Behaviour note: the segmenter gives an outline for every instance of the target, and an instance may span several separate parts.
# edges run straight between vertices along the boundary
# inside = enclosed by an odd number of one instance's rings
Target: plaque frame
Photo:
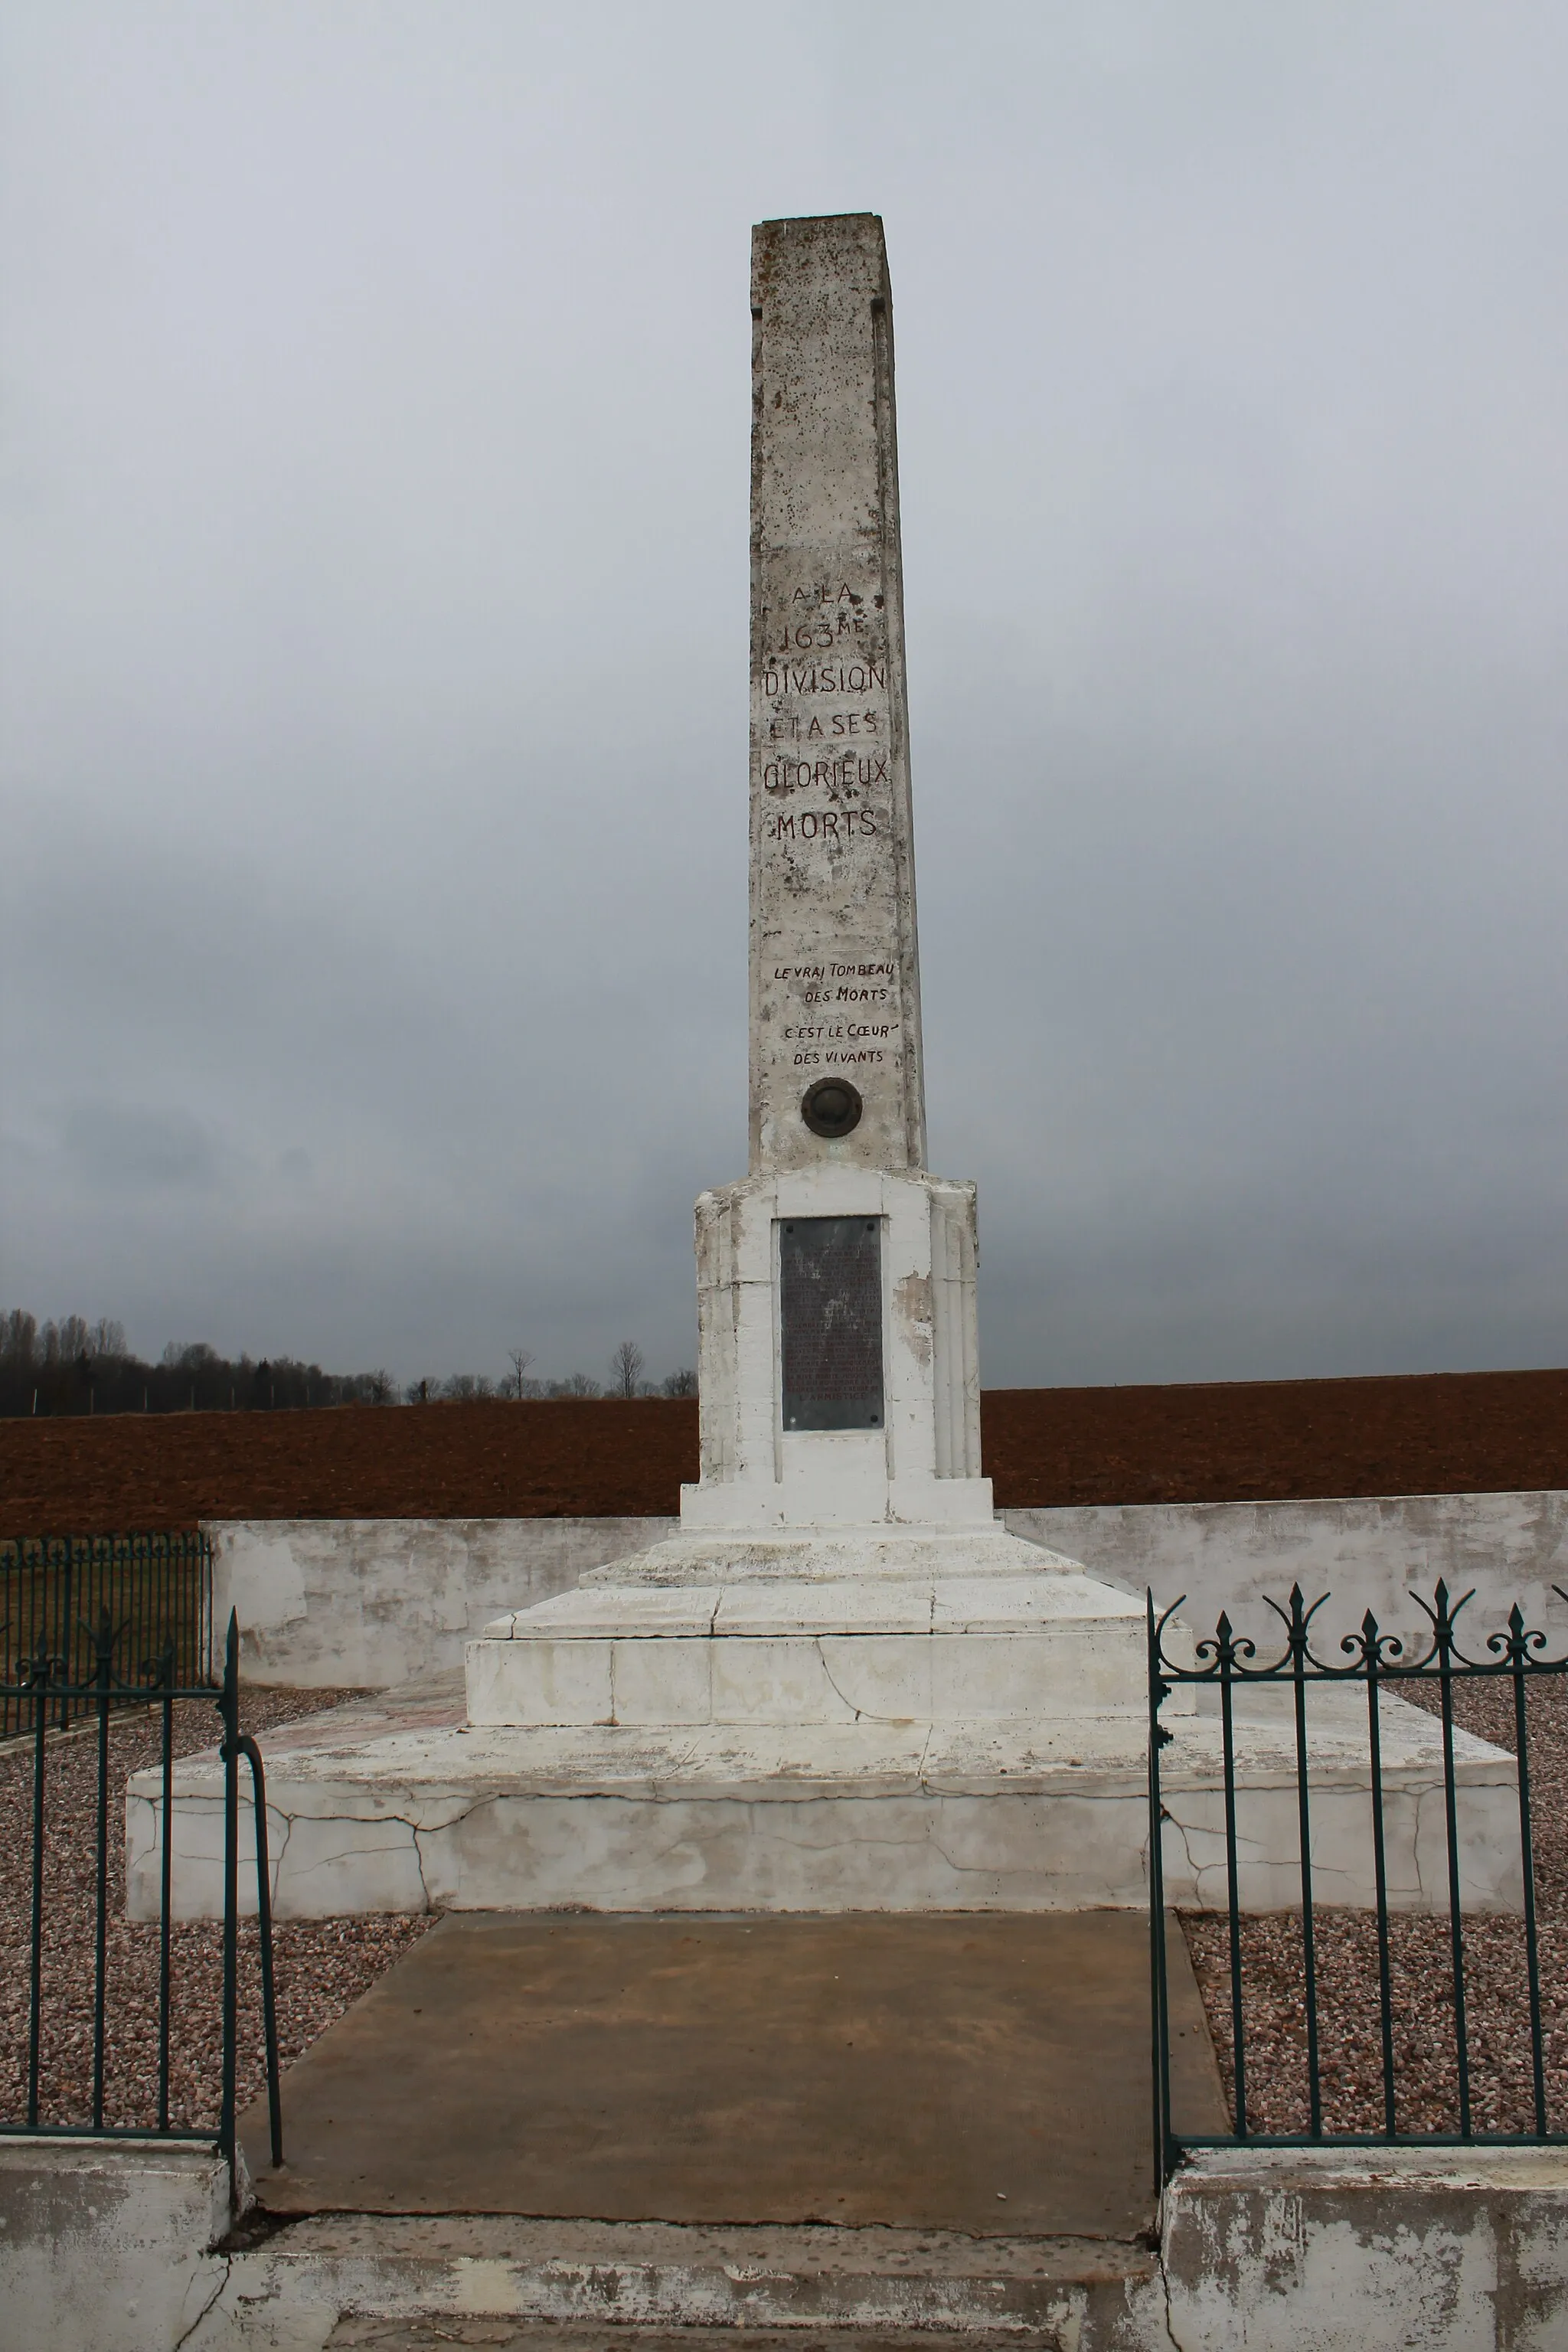
[[[882,1432],[887,1423],[884,1332],[884,1217],[860,1215],[788,1216],[776,1221],[778,1282],[781,1416],[783,1432]]]

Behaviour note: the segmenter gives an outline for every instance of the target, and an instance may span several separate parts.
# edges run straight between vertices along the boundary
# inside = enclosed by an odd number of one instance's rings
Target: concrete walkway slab
[[[1131,2241],[1152,2226],[1147,1922],[1136,1913],[721,1917],[450,1914],[290,2070],[283,2084],[287,2167],[269,2170],[261,2110],[245,2118],[246,2147],[263,2203],[273,2212],[510,2214],[704,2224],[806,2222]],[[1184,1945],[1172,1931],[1172,1979],[1180,2121],[1191,2131],[1224,2129],[1218,2078]]]

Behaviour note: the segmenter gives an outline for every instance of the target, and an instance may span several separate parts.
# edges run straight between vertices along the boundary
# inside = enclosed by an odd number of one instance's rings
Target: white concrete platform
[[[988,1722],[998,1717],[1092,1716],[1142,1707],[1146,1685],[1146,1637],[1143,1608],[1077,1571],[1038,1572],[1033,1574],[752,1580],[707,1585],[591,1586],[499,1620],[467,1647],[468,1718],[471,1726],[780,1726]],[[1032,1548],[1003,1539],[1026,1560]]]
[[[438,1908],[660,1910],[1034,1910],[1142,1905],[1146,1899],[1146,1768],[1142,1722],[1131,1713],[960,1722],[858,1720],[796,1724],[466,1726],[455,1677],[443,1693],[427,1688],[341,1710],[264,1738],[275,1906],[280,1917]],[[1363,1703],[1357,1693],[1313,1692],[1310,1729],[1315,1894],[1321,1903],[1370,1905],[1373,1888]],[[1287,1908],[1299,1899],[1293,1737],[1287,1693],[1249,1693],[1237,1716],[1243,1903],[1250,1909]],[[1392,1903],[1400,1909],[1434,1909],[1446,1900],[1440,1729],[1433,1717],[1392,1699],[1384,1704],[1384,1809]],[[1168,1900],[1214,1909],[1226,1900],[1218,1720],[1198,1714],[1174,1717],[1163,1759]],[[1516,1909],[1521,1902],[1513,1759],[1465,1733],[1457,1734],[1464,1901],[1470,1907]],[[175,1767],[174,1904],[178,1916],[214,1916],[221,1905],[222,1771],[211,1754]],[[133,1916],[156,1916],[162,1830],[157,1773],[134,1775],[127,1794],[129,1906]]]
[[[931,1480],[921,1493],[921,1506],[947,1502],[960,1489],[983,1488],[980,1514],[951,1525],[928,1519],[900,1520],[890,1515],[867,1521],[825,1519],[814,1525],[783,1528],[748,1523],[709,1525],[690,1517],[700,1504],[712,1505],[700,1488],[682,1488],[682,1523],[663,1539],[588,1570],[578,1580],[578,1591],[645,1586],[707,1588],[753,1581],[876,1585],[892,1581],[958,1581],[1067,1573],[1098,1594],[1110,1591],[1071,1559],[1040,1543],[1011,1534],[991,1509],[990,1482]],[[886,1502],[891,1483],[884,1480],[881,1494]]]

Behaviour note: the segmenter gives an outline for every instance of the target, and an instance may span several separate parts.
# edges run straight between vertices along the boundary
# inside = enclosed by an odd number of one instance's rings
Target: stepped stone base
[[[275,1906],[279,1917],[443,1909],[638,1912],[1051,1911],[1142,1906],[1147,1897],[1147,1674],[1144,1605],[984,1519],[965,1526],[875,1524],[788,1531],[685,1528],[651,1550],[590,1573],[574,1591],[499,1619],[468,1647],[466,1693],[454,1677],[286,1728],[264,1741]],[[1294,1736],[1289,1691],[1249,1688],[1236,1699],[1242,1903],[1254,1910],[1299,1902]],[[1371,1905],[1374,1889],[1363,1696],[1319,1686],[1310,1698],[1314,1886],[1321,1903]],[[1189,1685],[1164,1703],[1167,1899],[1205,1909],[1226,1900],[1220,1725]],[[1430,1716],[1385,1699],[1382,1722],[1390,1901],[1398,1908],[1427,1909],[1447,1900],[1440,1727]],[[1513,1759],[1458,1734],[1462,1885],[1472,1906],[1516,1908],[1521,1901]],[[222,1777],[212,1756],[176,1767],[173,1888],[179,1916],[212,1916],[221,1909]],[[161,1781],[153,1771],[133,1777],[126,1799],[131,1914],[155,1916],[160,1887]]]
[[[1147,1801],[1144,1727],[1128,1711],[1059,1718],[999,1717],[985,1723],[837,1721],[809,1726],[467,1726],[456,1678],[286,1727],[264,1739],[275,1904],[280,1917],[441,1908],[638,1911],[1044,1910],[1137,1906],[1146,1901]],[[1287,1908],[1299,1900],[1293,1738],[1287,1693],[1250,1693],[1237,1718],[1242,1903],[1249,1909]],[[1311,1742],[1315,1892],[1321,1903],[1370,1906],[1373,1888],[1363,1704],[1356,1694],[1313,1693]],[[1447,1899],[1439,1725],[1416,1708],[1384,1701],[1384,1747],[1390,1901],[1403,1910],[1439,1909]],[[1164,1758],[1166,1897],[1174,1906],[1217,1909],[1226,1900],[1218,1719],[1199,1714],[1174,1717]],[[1513,1759],[1457,1733],[1464,1900],[1476,1909],[1517,1909],[1521,1903]],[[174,1889],[177,1916],[215,1916],[221,1909],[222,1772],[211,1754],[176,1766]],[[162,1822],[156,1771],[135,1774],[127,1794],[129,1907],[133,1917],[157,1915]]]
[[[879,1723],[901,1728],[1139,1713],[1146,1684],[1146,1633],[1142,1604],[1065,1566],[1060,1572],[832,1578],[750,1576],[721,1583],[593,1584],[498,1621],[467,1648],[468,1720],[471,1726],[781,1727],[806,1735],[815,1726]],[[1028,1562],[1033,1548],[1005,1538],[1006,1553]]]

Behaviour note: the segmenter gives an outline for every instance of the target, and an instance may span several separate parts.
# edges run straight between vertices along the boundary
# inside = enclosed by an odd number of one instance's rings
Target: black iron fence
[[[1568,1655],[1548,1655],[1548,1635],[1529,1626],[1516,1603],[1503,1628],[1460,1642],[1457,1622],[1474,1592],[1454,1601],[1440,1580],[1430,1601],[1412,1594],[1426,1620],[1416,1638],[1383,1632],[1370,1610],[1331,1655],[1314,1625],[1330,1595],[1308,1604],[1298,1585],[1285,1605],[1268,1600],[1281,1630],[1264,1653],[1224,1614],[1190,1652],[1173,1626],[1181,1601],[1160,1614],[1148,1595],[1150,1877],[1156,2161],[1163,2179],[1187,2147],[1242,2146],[1565,2144],[1565,2095],[1549,2097],[1539,1855],[1543,1825],[1561,1843],[1563,1774],[1568,1764]],[[1216,1713],[1223,1825],[1211,1832],[1223,1854],[1224,1898],[1215,1914],[1210,2018],[1226,2070],[1231,2130],[1202,2135],[1173,2129],[1171,2090],[1172,1984],[1164,1926],[1171,1872],[1166,1843],[1176,1830],[1162,1755],[1182,1733],[1161,1711],[1181,1691],[1194,1692],[1198,1755],[1210,1754]],[[1310,1744],[1329,1690],[1349,1694],[1362,1728],[1359,1761],[1347,1772],[1345,1702],[1338,1702],[1337,1802],[1352,1782],[1364,1793],[1365,1883],[1348,1899],[1363,1909],[1363,2049],[1359,2116],[1327,2113],[1321,1953],[1326,1913],[1344,1921],[1348,1888],[1342,1853],[1328,1906],[1315,1880],[1314,1808],[1327,1776]],[[1388,1750],[1398,1728],[1389,1706],[1405,1699],[1436,1719],[1442,1811],[1440,1882],[1425,1886],[1418,1860],[1392,1885]],[[1245,1819],[1249,1800],[1241,1716],[1273,1691],[1272,1731],[1292,1757],[1293,1853],[1271,1853],[1262,1874],[1258,1832]],[[1251,2068],[1248,1967],[1260,1975],[1288,1943],[1290,1967],[1268,1988],[1274,2002],[1264,2063],[1292,2065],[1305,2081],[1299,2128],[1270,2127],[1258,2110],[1279,2103]],[[1455,1704],[1486,1688],[1497,1695],[1485,1727],[1495,1743],[1511,1746],[1516,1790],[1481,1818],[1463,1819],[1479,1781]],[[1406,2032],[1410,2004],[1441,2023],[1447,2129],[1412,2128],[1399,2053],[1432,2047]],[[1489,2066],[1504,2044],[1515,2128],[1487,2128],[1478,2105],[1472,1993],[1479,1949],[1484,1980]],[[1421,1910],[1442,1932],[1421,1948],[1424,1980],[1395,1982],[1398,1935]],[[1554,1701],[1548,1757],[1556,1800],[1549,1823],[1538,1811],[1532,1765],[1542,1744],[1535,1716],[1548,1694]],[[1258,1914],[1279,1902],[1280,1862],[1290,1874],[1288,1937],[1262,1932]],[[1398,1831],[1405,1865],[1420,1822],[1405,1774]],[[1552,1958],[1568,1953],[1568,1905],[1551,1921]],[[1194,1890],[1190,1843],[1181,1847],[1186,1906],[1210,1908]]]
[[[0,1657],[8,1668],[45,1649],[61,1669],[46,1699],[24,1677],[0,1694],[0,1740],[32,1730],[40,1706],[47,1706],[53,1727],[69,1727],[76,1684],[95,1684],[94,1632],[105,1615],[122,1631],[125,1655],[158,1659],[173,1647],[174,1681],[184,1686],[212,1683],[212,1550],[206,1535],[196,1531],[0,1538]],[[123,1696],[116,1689],[113,1705],[145,1705],[146,1690],[139,1686]]]
[[[235,2166],[240,2032],[241,1762],[248,1768],[254,1852],[261,2032],[274,2164],[282,2160],[265,1782],[260,1750],[240,1726],[237,1619],[230,1614],[221,1685],[183,1675],[174,1636],[151,1655],[142,1648],[135,1619],[116,1623],[106,1607],[84,1636],[91,1670],[83,1676],[42,1633],[28,1654],[9,1653],[0,1696],[27,1712],[32,1732],[5,1760],[29,1783],[8,1792],[26,1807],[25,1946],[15,1955],[4,2011],[23,2037],[8,2054],[0,2098],[0,2133],[78,2137],[151,2137],[216,2145]],[[199,2099],[216,2122],[174,2121],[171,2065],[182,2056],[175,2039],[176,1722],[191,1701],[216,1713],[223,1775],[222,1918],[217,1986],[205,1949],[188,1954],[197,2004],[216,1993],[216,2096]],[[139,1931],[149,1940],[110,1964],[111,1916],[125,1902],[124,1780],[111,1767],[111,1721],[131,1706],[151,1710],[155,1734],[143,1765],[158,1775],[157,1916]]]

